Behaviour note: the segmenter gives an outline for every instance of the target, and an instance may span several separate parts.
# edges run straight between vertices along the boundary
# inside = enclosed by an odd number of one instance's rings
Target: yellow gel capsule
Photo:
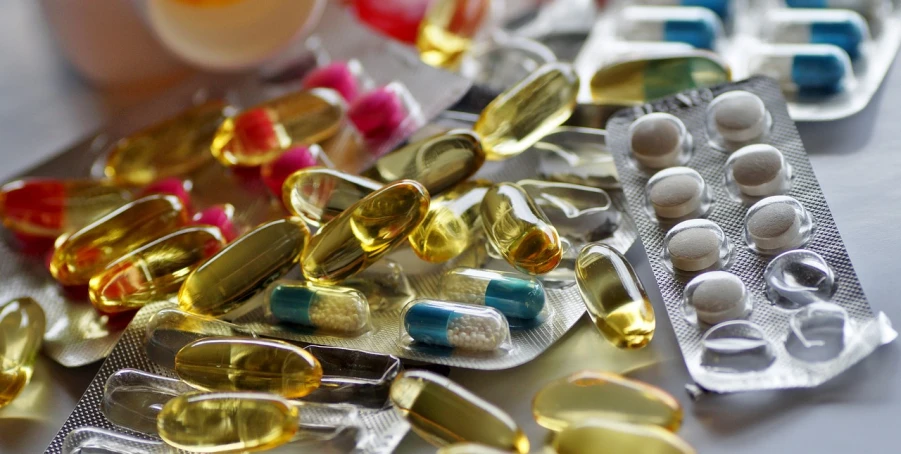
[[[216,130],[225,118],[227,104],[221,101],[210,101],[187,110],[174,117],[149,127],[117,142],[106,159],[104,172],[114,183],[129,185],[146,185],[154,181],[170,177],[177,177],[192,172],[212,159],[209,150]]]
[[[520,154],[569,118],[575,108],[577,95],[579,88],[579,78],[571,64],[557,62],[542,65],[530,75],[501,94],[485,107],[474,127],[475,132],[480,136],[489,160],[502,160]]]
[[[629,349],[644,347],[652,340],[656,326],[654,310],[650,303],[646,293],[633,268],[622,254],[607,245],[596,243],[582,249],[575,265],[577,283],[591,319],[607,340],[617,347]]]
[[[175,297],[188,274],[208,258],[218,252],[227,242],[218,228],[209,226],[196,226],[181,229],[144,245],[112,262],[103,270],[90,279],[89,286],[89,294],[92,304],[102,313],[116,313],[136,309],[152,302],[171,299]]]
[[[152,195],[131,202],[100,218],[70,235],[63,235],[57,241],[50,263],[50,271],[54,278],[64,285],[79,285],[88,284],[92,276],[104,269],[110,262],[144,244],[189,223],[189,214],[179,198],[170,195]]]
[[[581,371],[549,383],[540,389],[533,399],[532,406],[533,415],[538,424],[554,431],[560,431],[571,425],[590,418],[598,418],[636,424],[656,425],[674,432],[681,426],[683,415],[682,407],[677,400],[663,390],[650,385],[614,374],[597,371]]]
[[[309,230],[301,220],[296,218],[286,218],[267,223],[236,239],[188,275],[178,294],[178,303],[181,310],[195,314],[216,316],[222,315],[239,306],[264,288],[271,282],[286,273],[298,260],[310,237]]]
[[[175,370],[179,378],[196,388],[209,391],[258,391],[274,393],[289,398],[297,398],[305,396],[319,387],[323,372],[319,361],[308,352],[288,342],[244,337],[214,337],[201,339],[185,345],[177,354],[175,360]]]
[[[378,159],[373,167],[364,173],[364,176],[386,183],[404,179],[411,179],[422,183],[433,197],[447,190],[475,174],[481,167],[485,160],[485,155],[478,137],[469,130],[454,130],[410,144]]]
[[[316,283],[334,284],[350,277],[365,269],[403,242],[416,227],[422,222],[429,207],[429,194],[421,184],[411,180],[401,180],[372,193],[350,207],[320,229],[303,252],[301,260],[301,268],[306,279]]]
[[[521,272],[535,275],[548,273],[558,265],[562,258],[562,246],[557,231],[524,189],[514,183],[500,183],[489,189],[483,199],[480,209],[483,227],[490,243],[505,260]]]
[[[340,128],[344,114],[344,104],[338,93],[328,89],[315,89],[291,94],[262,103],[225,120],[217,130],[211,146],[212,155],[223,164],[229,166],[258,166],[274,160],[285,151],[294,146],[314,144],[333,136]]]
[[[431,200],[424,222],[411,233],[409,241],[413,250],[420,259],[433,263],[442,263],[458,256],[471,246],[479,234],[477,221],[479,217],[482,199],[492,185],[491,181],[480,180],[461,183],[449,191]]]
[[[460,442],[472,442],[495,448],[524,453],[529,452],[529,442],[526,436],[511,417],[497,407],[473,394],[461,386],[444,377],[426,371],[415,370],[402,373],[393,382],[390,391],[390,397],[392,402],[410,424],[413,430],[427,441],[439,447]]]
[[[429,7],[420,25],[416,41],[416,45],[422,60],[429,65],[451,69],[456,68],[465,52],[470,48],[472,39],[478,31],[490,9],[490,0],[439,0]]]
[[[495,448],[476,443],[455,443],[455,444],[442,447],[437,452],[437,454],[513,454],[515,451],[500,449]]]
[[[0,408],[4,407],[13,401],[30,381],[33,371],[34,362],[42,344],[46,322],[44,312],[37,302],[30,298],[24,297],[12,300],[0,305]]]
[[[714,53],[702,51],[693,51],[688,55],[674,57],[642,59],[616,63],[599,69],[591,79],[590,86],[594,103],[608,105],[636,105],[691,89],[706,87],[731,81],[730,69]]]
[[[678,436],[664,429],[654,426],[624,423],[612,420],[596,419],[589,419],[575,424],[568,427],[556,435],[551,443],[551,448],[558,454],[597,454],[599,447],[603,447],[603,452],[618,453],[665,454],[695,454],[695,450]]]
[[[289,176],[283,185],[282,195],[283,203],[292,214],[299,217],[311,225],[320,226],[334,218],[369,194],[381,188],[381,183],[362,177],[327,168],[315,167],[300,170]]]
[[[183,395],[170,400],[165,404],[157,417],[157,427],[160,437],[171,446],[189,451],[213,453],[265,451],[287,443],[297,431],[299,422],[298,408],[279,396],[261,393],[208,393]]]

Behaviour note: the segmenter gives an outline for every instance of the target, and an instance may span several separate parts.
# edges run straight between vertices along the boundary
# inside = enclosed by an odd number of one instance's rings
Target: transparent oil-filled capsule
[[[546,297],[544,288],[538,279],[523,274],[483,269],[461,268],[454,268],[445,273],[441,285],[441,298],[447,301],[451,301],[492,307],[500,311],[504,316],[519,319],[531,320],[539,316],[545,307]]]
[[[406,179],[416,180],[425,186],[431,196],[437,196],[475,174],[481,167],[485,160],[485,154],[478,136],[468,130],[452,130],[442,134],[409,144],[379,158],[372,168],[364,172],[363,176],[385,183]]]
[[[319,388],[303,398],[305,402],[335,403],[348,402],[356,406],[375,409],[382,409],[387,405],[391,383],[401,370],[400,360],[395,356],[329,346],[311,345],[304,348],[320,361],[323,371],[323,375]]]
[[[714,50],[717,46],[717,42],[723,33],[723,26],[718,16],[709,9],[697,7],[683,7],[677,8],[645,6],[631,6],[625,8],[621,11],[617,21],[617,35],[621,38],[628,41],[660,41],[685,43],[700,49]]]
[[[337,170],[318,167],[314,167],[297,171],[286,179],[282,191],[282,199],[284,204],[292,214],[299,217],[310,224],[318,227],[334,218],[369,194],[381,188],[382,184],[373,180]]]
[[[748,74],[769,76],[779,81],[782,91],[801,95],[824,96],[843,92],[853,78],[853,68],[848,54],[837,46],[822,44],[782,44],[759,46],[747,58],[746,62]]]
[[[135,369],[126,369],[120,370],[109,376],[105,384],[100,409],[106,419],[118,426],[138,432],[150,435],[157,435],[157,416],[164,405],[171,399],[183,394],[191,393],[195,391],[192,387],[180,380],[161,376]]]
[[[707,106],[707,131],[710,142],[715,148],[726,151],[732,151],[744,146],[765,141],[772,127],[772,117],[762,99],[754,93],[742,90],[732,90],[719,95]]]
[[[794,357],[805,361],[814,363],[828,361],[839,357],[845,349],[847,336],[850,331],[850,323],[848,311],[834,303],[818,302],[809,305],[792,314],[789,320],[789,333],[785,342],[786,350]]]
[[[706,219],[693,219],[678,223],[668,231],[664,238],[662,255],[664,264],[674,274],[682,276],[693,276],[700,272],[717,270],[725,268],[731,263],[733,250],[731,243],[719,225]]]
[[[500,449],[478,443],[463,442],[459,442],[444,446],[437,451],[437,454],[512,454],[516,452],[505,449]]]
[[[596,453],[598,448],[602,446],[604,450],[610,452],[660,454],[696,454],[695,450],[678,436],[671,432],[656,426],[626,423],[613,420],[601,419],[586,419],[570,426],[554,436],[550,445],[556,454],[589,454]]]
[[[55,238],[64,233],[81,228],[127,203],[131,197],[128,191],[105,182],[90,180],[62,180],[47,178],[28,178],[7,183],[0,187],[0,217],[7,228],[13,231],[33,236]]]
[[[473,81],[473,85],[461,101],[472,111],[477,113],[490,103],[497,95],[517,84],[543,65],[558,60],[553,51],[539,42],[522,36],[505,34],[495,34],[473,46],[464,56],[459,69],[460,74]]]
[[[521,272],[536,275],[548,273],[558,265],[562,256],[562,249],[559,235],[546,216],[523,188],[511,183],[499,183],[490,188],[484,197],[480,209],[481,220],[488,240],[507,262]]]
[[[731,373],[739,373],[765,370],[776,360],[773,346],[759,326],[751,322],[742,320],[722,322],[709,329],[701,338],[702,350],[701,362],[702,366],[718,372]]]
[[[496,448],[522,453],[529,452],[529,440],[513,419],[499,408],[473,394],[461,386],[446,378],[427,371],[414,370],[402,373],[395,380],[391,388],[391,399],[396,408],[410,423],[415,432],[429,442],[440,447],[457,442],[473,442]]]
[[[612,155],[606,145],[606,131],[592,128],[561,126],[543,138],[533,147],[543,151],[539,159],[538,174],[545,180],[589,186],[606,190],[620,188],[618,175]]]
[[[391,259],[383,258],[371,266],[342,282],[342,286],[356,289],[364,295],[367,301],[371,312],[389,311],[400,308],[414,299],[416,295],[403,269],[399,263]]]
[[[159,413],[157,421],[159,436],[171,446],[188,451],[216,453],[240,451],[244,452],[265,451],[289,442],[298,430],[299,412],[297,407],[282,397],[264,393],[236,392],[232,393],[208,393],[183,395],[168,401]]]
[[[815,228],[815,223],[813,218],[800,202],[790,196],[773,196],[761,200],[749,208],[744,218],[744,240],[751,249],[759,254],[772,255],[803,246],[811,239]]]
[[[167,308],[161,310],[152,316],[146,326],[144,348],[149,359],[157,365],[171,369],[175,367],[175,357],[179,350],[186,345],[201,338],[219,336],[235,336],[248,335],[236,325],[210,317]]]
[[[656,170],[683,165],[689,160],[692,149],[693,140],[685,125],[679,118],[667,113],[657,112],[641,116],[629,126],[628,133],[630,144],[630,155],[638,167]]]
[[[90,224],[68,235],[62,236],[57,240],[50,264],[50,272],[56,280],[65,285],[83,285],[112,261],[137,247],[187,224],[190,218],[183,203],[177,197],[165,195],[152,195],[131,202],[99,218]]]
[[[179,307],[184,311],[204,315],[222,315],[239,306],[264,288],[271,282],[286,273],[299,259],[310,238],[309,230],[299,218],[287,218],[264,224],[232,242],[189,274],[178,293]]]
[[[532,402],[532,414],[539,425],[554,431],[561,431],[584,420],[596,418],[634,424],[655,425],[676,433],[680,427],[683,417],[683,410],[680,404],[673,396],[654,386],[607,372],[584,370],[553,381],[543,386],[535,395]]]
[[[333,284],[349,278],[368,267],[407,239],[410,233],[423,221],[429,206],[429,194],[421,184],[411,180],[403,180],[389,185],[372,193],[351,206],[320,229],[304,250],[300,262],[302,271],[306,279],[319,284]]]
[[[688,167],[670,167],[657,173],[648,180],[645,190],[645,208],[651,219],[655,219],[662,224],[671,225],[681,221],[705,216],[711,210],[713,203],[713,191],[698,172]]]
[[[591,77],[590,86],[593,103],[604,105],[637,105],[687,90],[707,87],[731,81],[731,69],[718,55],[705,51],[688,51],[673,55],[626,60],[603,66]]]
[[[432,198],[424,222],[409,235],[409,242],[414,252],[420,259],[433,263],[443,263],[458,256],[471,247],[481,233],[481,227],[478,223],[482,200],[493,183],[486,180],[475,180],[462,183],[442,195]]]
[[[473,39],[490,13],[490,0],[440,0],[430,5],[420,25],[416,41],[416,46],[423,62],[433,66],[450,69],[456,68],[462,57],[469,49]]]
[[[842,9],[813,11],[807,10],[783,9],[769,10],[764,17],[761,37],[766,41],[773,43],[796,44],[831,44],[839,47],[847,53],[854,60],[861,55],[863,45],[870,37],[869,28],[865,19],[857,12]]]
[[[216,132],[212,142],[211,149],[213,156],[223,164],[229,166],[256,166],[274,160],[286,150],[294,146],[314,144],[330,137],[337,133],[345,114],[345,107],[340,95],[333,90],[318,88],[308,91],[302,91],[264,102],[225,119]]]
[[[686,285],[684,292],[683,310],[686,318],[690,323],[711,326],[726,321],[746,318],[752,310],[752,301],[745,285],[736,275],[722,271],[711,271],[697,276]]]
[[[172,454],[174,449],[160,441],[136,437],[95,427],[85,426],[71,430],[64,438],[61,450],[61,454],[85,454],[89,453],[108,454]]]
[[[611,247],[603,244],[594,243],[582,249],[576,263],[576,281],[591,318],[595,325],[608,341],[619,348],[632,349],[643,348],[652,340],[656,326],[654,310],[641,283],[632,267],[623,255]]]
[[[779,255],[769,262],[764,272],[767,299],[775,306],[788,310],[795,310],[817,302],[829,301],[836,292],[838,285],[834,271],[827,261],[818,253],[808,250],[792,250]]]
[[[320,364],[310,353],[292,344],[282,341],[243,337],[217,337],[197,340],[180,349],[175,358],[175,370],[180,379],[196,388],[208,391],[258,391],[274,393],[289,398],[303,397],[319,387],[323,372]]]
[[[371,329],[369,306],[365,296],[357,290],[351,288],[335,286],[322,286],[304,282],[276,281],[266,293],[266,302],[264,306],[266,314],[279,322],[291,324],[314,329],[318,333],[350,336],[359,335]]]
[[[621,214],[614,208],[607,192],[601,189],[575,184],[542,181],[538,180],[521,180],[516,183],[527,192],[546,215],[560,234],[574,240],[589,242],[599,240],[609,236],[617,229],[621,221]]]
[[[672,6],[695,7],[702,7],[710,10],[716,14],[721,20],[725,21],[731,16],[732,0],[638,0],[631,3],[639,5],[656,6]]]
[[[29,382],[32,376],[34,363],[41,346],[44,336],[46,321],[43,309],[32,299],[28,297],[22,297],[0,304],[0,408],[4,407],[15,399]]]
[[[118,184],[142,186],[161,179],[185,175],[201,167],[211,159],[210,148],[217,129],[226,117],[229,105],[216,99],[191,108],[175,116],[137,132],[118,141],[113,147],[106,159],[104,170],[105,175],[114,182]]]
[[[507,320],[501,312],[492,307],[480,306],[425,299],[413,300],[406,306],[401,314],[403,326],[401,337],[403,343],[446,347],[475,352],[495,352],[508,346],[510,339],[510,330]]]
[[[792,168],[778,149],[768,144],[754,144],[743,147],[731,155],[726,162],[725,178],[727,190],[733,198],[745,202],[757,202],[760,198],[784,194],[790,190],[791,186]]]
[[[555,62],[543,65],[517,84],[502,93],[483,109],[474,129],[482,141],[488,160],[502,160],[518,155],[533,145],[545,135],[560,125],[570,117],[575,106],[579,85],[579,79],[573,67],[568,64]]]
[[[116,313],[137,309],[151,302],[174,299],[188,274],[203,262],[221,249],[225,244],[225,240],[218,228],[207,226],[196,226],[181,229],[166,235],[120,257],[90,279],[89,286],[89,296],[94,307],[104,313]]]

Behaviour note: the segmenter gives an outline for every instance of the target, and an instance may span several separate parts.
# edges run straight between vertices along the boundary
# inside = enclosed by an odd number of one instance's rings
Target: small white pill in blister
[[[762,100],[755,94],[741,90],[735,90],[717,96],[708,107],[708,114],[717,133],[727,142],[747,142],[759,139],[766,133],[771,124],[771,118]]]
[[[709,203],[709,197],[705,181],[695,170],[685,167],[675,167],[658,172],[647,182],[647,199],[656,216],[663,219],[676,219],[689,216],[693,214],[700,214],[704,205]]]
[[[688,228],[674,235],[668,244],[668,248],[673,266],[684,271],[698,271],[713,266],[719,259],[720,240],[713,231],[702,228]]]
[[[761,207],[748,217],[746,228],[749,235],[760,249],[781,249],[796,246],[800,232],[800,220],[796,209],[788,204],[776,203]]]
[[[664,113],[653,113],[643,116],[636,120],[629,128],[630,147],[633,156],[641,164],[652,169],[660,169],[679,165],[690,140],[685,126],[681,120],[672,115]]]
[[[722,271],[712,271],[698,276],[691,280],[685,289],[686,301],[694,311],[698,321],[708,324],[713,325],[730,320],[740,319],[746,316],[750,310],[750,300],[744,283],[736,276],[730,273]]]
[[[776,195],[783,192],[788,175],[787,165],[781,152],[774,147],[764,144],[756,144],[744,147],[735,153],[731,155],[726,165],[732,181],[741,193],[753,197],[762,197]]]

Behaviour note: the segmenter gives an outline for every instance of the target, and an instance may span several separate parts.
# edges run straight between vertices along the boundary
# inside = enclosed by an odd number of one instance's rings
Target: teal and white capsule
[[[764,47],[748,59],[749,74],[764,75],[778,79],[784,91],[817,94],[833,94],[845,90],[846,81],[853,75],[849,55],[837,46],[820,44],[799,44],[797,45],[773,45]]]
[[[481,269],[463,268],[455,268],[446,273],[443,280],[441,296],[443,300],[493,307],[507,317],[529,320],[536,318],[544,308],[546,300],[545,290],[539,280],[533,277],[516,273]]]
[[[790,8],[817,9],[841,9],[854,11],[866,17],[877,17],[882,13],[886,12],[892,1],[882,0],[785,0],[786,6]]]
[[[430,345],[455,348],[472,351],[495,351],[509,344],[510,332],[507,320],[497,309],[485,306],[478,306],[434,300],[422,299],[410,302],[404,309],[401,315],[405,334],[415,342]]]
[[[342,335],[355,335],[368,331],[371,327],[369,306],[365,296],[359,291],[351,288],[335,286],[323,286],[302,282],[278,281],[271,286],[266,294],[266,302],[265,307],[267,314],[279,321]]]
[[[635,6],[624,8],[618,21],[617,35],[621,38],[628,41],[657,41],[686,43],[696,48],[712,50],[716,47],[717,41],[722,32],[722,24],[718,16],[709,9],[698,7],[675,7]]]
[[[859,57],[862,51],[862,46],[870,37],[869,29],[866,21],[859,13],[848,10],[820,10],[776,9],[768,12],[763,23],[762,38],[770,43],[789,44],[831,44],[839,47],[847,53],[853,59]]]
[[[732,8],[732,0],[633,0],[632,4],[636,5],[655,6],[671,6],[694,7],[701,7],[709,9],[713,12],[724,22],[728,20],[730,16]]]

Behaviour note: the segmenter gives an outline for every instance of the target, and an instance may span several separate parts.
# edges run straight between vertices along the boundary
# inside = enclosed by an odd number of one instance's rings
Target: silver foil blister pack
[[[623,188],[690,374],[701,391],[728,392],[817,386],[857,363],[882,345],[898,337],[884,313],[874,314],[867,301],[776,80],[758,76],[748,80],[705,89],[689,91],[648,104],[621,110],[608,121],[608,143],[613,153]],[[663,174],[639,165],[633,154],[632,126],[649,114],[676,117],[691,139],[684,144],[683,157],[673,170],[702,177],[712,198],[710,206],[679,218],[680,223],[661,222],[654,210],[648,208],[647,184],[653,176]],[[730,153],[747,145],[768,144],[780,151],[790,171],[790,184],[775,191],[781,196],[746,200],[736,197],[725,174]],[[717,268],[732,274],[745,285],[749,311],[707,324],[698,320],[686,304],[686,296],[696,289],[685,287],[693,279]],[[740,91],[750,92],[762,101],[768,115],[764,134],[743,143],[723,146],[716,128],[710,130],[708,107],[721,94]],[[746,215],[769,203],[783,203],[791,198],[800,205],[784,205],[796,210],[798,234],[787,244],[754,242],[761,235],[758,227],[751,227],[758,234],[747,239]],[[708,228],[722,236],[712,264],[702,269],[676,262],[672,255],[690,257],[668,241],[684,228]],[[759,246],[774,247],[761,254]]]

